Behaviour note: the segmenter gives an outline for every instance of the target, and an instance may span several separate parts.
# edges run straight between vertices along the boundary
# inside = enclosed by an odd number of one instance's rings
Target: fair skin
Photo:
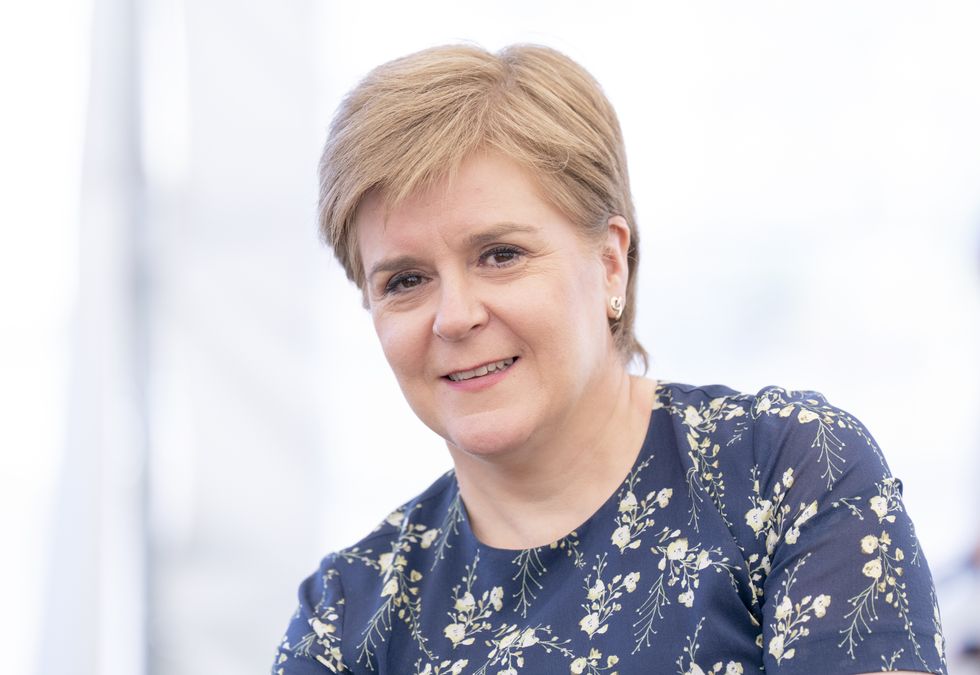
[[[654,382],[629,375],[609,329],[609,297],[625,295],[629,230],[621,216],[610,217],[604,242],[586,242],[571,221],[548,202],[533,177],[510,160],[494,155],[477,155],[465,161],[452,182],[445,181],[407,199],[388,211],[380,194],[369,193],[357,211],[358,251],[365,269],[368,304],[381,345],[406,398],[419,418],[446,441],[474,534],[486,545],[506,549],[523,549],[555,542],[589,518],[621,484],[634,462],[645,437],[653,401]],[[483,373],[479,368],[494,362],[503,368],[462,381],[459,377]]]
[[[645,438],[653,397],[653,382],[629,375],[609,329],[609,297],[625,295],[629,230],[621,216],[610,217],[603,242],[586,241],[572,222],[545,199],[536,180],[514,162],[495,155],[477,155],[465,161],[452,182],[444,181],[386,211],[381,194],[369,194],[359,207],[356,222],[360,255],[367,273],[366,292],[374,324],[386,356],[411,407],[423,422],[446,440],[474,533],[487,545],[513,550],[552,543],[582,523],[614,492],[629,471]],[[498,371],[463,381],[452,380],[488,363],[511,364]]]

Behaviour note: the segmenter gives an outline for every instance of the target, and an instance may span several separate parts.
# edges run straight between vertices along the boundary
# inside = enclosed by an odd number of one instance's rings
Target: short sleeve
[[[335,556],[328,556],[323,560],[318,571],[302,582],[299,589],[299,605],[277,650],[271,671],[273,675],[317,675],[346,672],[340,647],[344,612],[344,602],[339,571],[334,564]]]
[[[892,475],[874,439],[856,418],[828,404],[819,394],[764,390],[755,403],[761,433],[757,433],[756,450],[760,463],[752,508],[771,568],[763,584],[762,627],[764,662],[766,673],[859,673],[900,670],[946,673],[943,638],[932,578],[902,500],[902,483]]]

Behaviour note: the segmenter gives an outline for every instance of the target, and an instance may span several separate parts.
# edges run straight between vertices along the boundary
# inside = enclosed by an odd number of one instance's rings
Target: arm
[[[277,650],[271,671],[272,675],[319,675],[347,672],[340,649],[344,606],[338,570],[333,565],[333,556],[328,556],[321,564],[320,569],[301,584],[299,591],[299,605]]]
[[[768,673],[946,672],[941,630],[931,576],[902,500],[902,483],[892,476],[874,440],[855,418],[832,406],[817,394],[776,391],[759,422],[761,431],[755,442],[760,467],[760,496],[770,507],[767,523],[758,534],[770,559],[770,570],[763,583],[763,631],[765,668]]]

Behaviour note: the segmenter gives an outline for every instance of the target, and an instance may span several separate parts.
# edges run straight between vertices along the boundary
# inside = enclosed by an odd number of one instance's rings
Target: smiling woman
[[[335,119],[322,161],[321,226],[351,279],[361,288],[386,358],[416,416],[445,441],[455,467],[354,545],[328,556],[300,588],[300,605],[277,652],[273,673],[580,673],[786,673],[896,671],[945,672],[942,635],[930,575],[901,500],[901,486],[861,422],[816,394],[769,387],[756,394],[659,382],[630,374],[629,363],[646,359],[631,330],[636,309],[637,234],[619,125],[599,86],[570,59],[546,47],[516,46],[494,55],[472,47],[437,47],[376,68],[349,96]]]
[[[598,246],[584,239],[570,220],[543,198],[534,178],[513,161],[496,154],[479,153],[464,160],[454,177],[404,199],[395,209],[388,209],[377,191],[365,197],[356,220],[360,259],[372,273],[367,284],[370,308],[382,347],[407,399],[419,418],[447,441],[457,468],[475,456],[494,456],[496,462],[525,462],[549,473],[566,459],[558,448],[572,446],[572,439],[587,437],[595,424],[582,411],[607,406],[626,382],[622,368],[608,368],[609,360],[622,362],[606,320],[606,297],[623,295],[627,273],[626,252],[631,236],[621,216],[609,217],[607,239]],[[549,520],[537,543],[545,544],[579,523]],[[631,464],[636,447],[624,450],[624,466]]]

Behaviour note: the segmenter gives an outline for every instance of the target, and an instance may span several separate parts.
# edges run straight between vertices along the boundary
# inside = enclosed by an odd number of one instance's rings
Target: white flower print
[[[538,625],[521,628],[514,624],[505,623],[496,630],[493,638],[486,643],[491,649],[485,663],[473,675],[487,675],[492,667],[501,667],[495,673],[518,673],[524,664],[524,651],[528,649],[541,649],[549,653],[553,651],[573,660],[575,656],[567,646],[569,640],[562,641],[553,635],[551,627],[547,625]]]
[[[782,473],[782,479],[773,486],[771,498],[762,498],[759,480],[759,466],[754,466],[751,471],[753,494],[748,498],[752,506],[746,514],[746,521],[757,537],[763,536],[765,540],[766,556],[760,556],[754,553],[749,557],[751,589],[756,601],[761,601],[763,581],[768,574],[772,556],[780,540],[789,545],[796,545],[801,535],[801,527],[817,513],[817,501],[804,502],[799,504],[796,517],[790,522],[791,506],[786,502],[790,487],[794,486],[795,480],[793,469],[788,469]]]
[[[815,412],[811,410],[807,409],[801,409],[798,416],[798,419],[801,424],[806,424],[818,419],[819,419],[819,415]]]
[[[938,655],[940,660],[944,667],[946,666],[945,640],[942,631],[940,613],[938,603],[934,591],[932,591],[931,596],[933,607],[933,629],[935,630],[934,637],[934,647]]]
[[[462,597],[457,599],[455,603],[455,609],[458,611],[466,611],[473,608],[475,605],[475,600],[473,596],[470,592],[466,592]]]
[[[797,424],[814,427],[814,437],[810,447],[818,449],[817,462],[825,466],[822,476],[826,481],[827,488],[831,489],[841,475],[846,461],[843,453],[845,445],[838,433],[842,429],[849,431],[862,439],[884,465],[884,461],[880,449],[859,422],[849,414],[830,405],[820,397],[794,398],[791,393],[783,389],[774,387],[768,389],[765,395],[757,398],[753,411],[753,416],[774,415],[791,418],[796,411]]]
[[[687,428],[688,456],[692,464],[685,473],[690,498],[689,521],[695,532],[699,532],[699,513],[705,494],[710,499],[726,524],[730,526],[725,499],[726,485],[719,458],[721,450],[720,444],[714,441],[714,434],[720,420],[739,416],[733,412],[742,409],[726,397],[711,400],[707,407],[696,411],[691,405],[685,410],[684,421]],[[736,431],[734,441],[742,431]]]
[[[817,513],[817,504],[814,500],[809,503],[804,505],[794,522],[794,527],[798,529],[803,524],[812,518]]]
[[[782,601],[777,606],[775,613],[775,618],[778,620],[782,620],[789,616],[793,608],[792,602],[790,599],[789,595],[784,595]]]
[[[602,662],[602,654],[598,649],[591,648],[588,657],[578,657],[573,660],[570,665],[570,672],[574,675],[584,674],[589,675],[599,675],[603,672],[611,670],[619,661],[618,657],[611,654],[606,657],[604,665]],[[616,675],[615,670],[608,675]]]
[[[579,623],[580,628],[591,638],[595,635],[604,634],[608,629],[608,622],[613,614],[621,610],[622,606],[619,601],[625,594],[634,592],[640,576],[638,572],[633,572],[626,575],[617,574],[607,583],[603,581],[602,576],[606,566],[606,555],[597,556],[597,562],[592,567],[595,577],[593,582],[591,573],[585,578],[586,602],[581,605],[586,613]]]
[[[544,588],[540,580],[547,571],[541,560],[538,548],[531,548],[520,551],[511,562],[518,568],[512,579],[519,582],[519,587],[512,596],[518,600],[516,609],[522,617],[526,617],[529,608],[537,596],[537,592]]]
[[[452,641],[454,647],[464,640],[466,637],[466,628],[463,624],[457,623],[452,623],[445,628],[444,631],[445,636]]]
[[[384,580],[380,596],[383,601],[371,617],[359,643],[357,662],[366,664],[370,669],[374,669],[373,658],[379,644],[385,641],[395,619],[402,621],[408,627],[411,637],[425,658],[432,659],[433,655],[428,646],[428,640],[421,630],[422,601],[417,583],[424,577],[418,570],[409,568],[406,556],[421,540],[428,528],[421,524],[414,524],[402,508],[391,513],[386,519],[387,524],[396,525],[400,528],[399,536],[393,541],[390,551],[380,555],[376,565]]]
[[[435,540],[439,534],[439,529],[432,528],[426,531],[422,536],[420,542],[421,548],[426,549],[430,547]]]
[[[810,634],[809,622],[814,619],[824,618],[832,597],[824,593],[817,596],[805,595],[795,603],[791,596],[799,571],[810,557],[812,553],[807,553],[795,564],[792,570],[786,570],[787,578],[783,580],[780,590],[775,594],[776,608],[774,615],[775,623],[769,624],[772,632],[767,648],[770,655],[780,664],[785,660],[793,659],[797,648],[790,646]]]
[[[490,595],[490,600],[491,604],[495,611],[499,612],[502,608],[503,589],[498,585],[491,590]]]
[[[391,577],[386,583],[383,588],[381,592],[381,597],[389,596],[393,596],[398,593],[399,586],[397,577]]]
[[[707,568],[711,563],[710,555],[708,551],[702,550],[698,552],[695,562],[695,566],[697,570],[701,570]]]
[[[502,608],[503,588],[495,585],[491,590],[482,592],[478,597],[474,594],[474,585],[477,579],[477,569],[479,562],[479,553],[477,553],[472,564],[465,567],[466,573],[462,580],[463,584],[454,586],[453,591],[453,611],[449,612],[450,623],[444,628],[444,635],[452,644],[452,648],[474,644],[476,634],[491,630],[490,617]]]
[[[887,500],[881,496],[874,496],[869,501],[869,505],[871,509],[877,515],[879,519],[884,519],[887,515],[888,511],[887,504]]]
[[[536,644],[540,641],[533,629],[527,628],[521,633],[520,646],[524,648],[532,646]]]
[[[894,523],[896,519],[895,513],[904,511],[901,500],[901,484],[897,479],[891,477],[883,479],[877,486],[878,494],[869,500],[869,506],[879,519],[879,523],[887,522]]]
[[[799,528],[795,526],[789,528],[786,532],[784,536],[784,541],[788,544],[792,545],[797,543],[800,532]]]
[[[666,488],[648,493],[642,498],[637,497],[636,490],[640,481],[640,474],[649,464],[653,456],[643,460],[630,474],[618,494],[619,502],[615,528],[611,536],[611,541],[623,553],[629,549],[637,549],[641,544],[640,536],[650,527],[654,525],[654,514],[656,510],[666,508],[672,495],[672,489]]]
[[[591,637],[599,627],[600,622],[598,613],[593,612],[588,614],[580,620],[579,624],[582,630],[588,634]]]
[[[867,535],[861,539],[860,546],[863,553],[870,554],[876,550],[878,546],[878,540],[876,536],[872,535]]]
[[[771,517],[771,511],[772,505],[769,500],[760,500],[759,505],[749,510],[745,516],[746,523],[752,528],[754,532],[759,533],[768,523]]]
[[[426,540],[430,546],[435,545],[430,571],[434,570],[440,561],[444,560],[447,550],[453,548],[449,538],[459,535],[459,526],[464,520],[464,515],[461,497],[457,489],[451,502],[440,527],[431,529],[423,535],[422,547],[427,549]],[[436,532],[436,535],[430,535],[429,532]]]
[[[927,665],[921,652],[920,646],[910,618],[909,599],[906,584],[902,579],[904,569],[901,564],[905,554],[900,547],[893,546],[891,536],[887,529],[876,535],[865,535],[857,545],[862,554],[875,556],[862,564],[861,573],[868,581],[868,585],[859,593],[848,599],[851,608],[843,617],[850,620],[850,624],[840,631],[843,637],[839,644],[855,659],[855,649],[873,629],[880,616],[877,606],[880,600],[892,607],[903,621],[906,634],[916,657],[923,665]],[[891,523],[876,512],[880,520]],[[874,509],[869,500],[869,508]]]
[[[742,664],[735,661],[728,661],[726,665],[722,660],[715,663],[706,669],[696,662],[697,654],[700,647],[699,638],[705,619],[701,618],[696,626],[694,634],[687,638],[687,644],[683,649],[683,654],[676,661],[678,672],[684,675],[742,675],[744,671]]]
[[[696,427],[702,424],[703,421],[697,409],[690,405],[688,405],[684,412],[684,423],[692,427]]]
[[[773,657],[777,659],[777,662],[781,661],[784,654],[784,636],[778,634],[771,638],[768,644],[768,651]],[[791,658],[793,654],[789,654],[789,658]]]
[[[595,600],[603,595],[605,589],[604,584],[601,579],[598,579],[592,587],[588,589],[588,593],[587,596],[589,600]]]
[[[880,559],[873,559],[864,564],[862,572],[865,576],[878,581],[882,574],[882,565]]]
[[[619,503],[619,512],[626,512],[636,508],[638,504],[635,494],[629,490]]]
[[[567,555],[573,559],[573,564],[578,568],[584,567],[586,563],[582,554],[579,548],[578,532],[573,531],[561,539],[550,544],[549,548],[554,549],[561,549],[565,551]]]
[[[658,568],[661,573],[648,592],[647,598],[636,611],[641,617],[634,623],[636,643],[632,653],[636,653],[643,647],[651,645],[650,639],[655,632],[656,621],[663,618],[662,608],[671,603],[666,590],[680,586],[680,591],[677,595],[678,603],[686,607],[693,607],[696,590],[700,584],[700,575],[704,570],[713,569],[716,573],[727,572],[734,588],[735,583],[727,557],[722,555],[719,547],[705,549],[699,544],[691,544],[687,537],[682,537],[679,529],[671,531],[665,528],[659,534],[658,545],[651,548],[651,552],[660,557]]]
[[[332,672],[337,673],[347,672],[340,649],[341,638],[338,634],[337,625],[339,615],[336,606],[319,606],[315,607],[319,615],[312,617],[309,621],[310,632],[305,634],[296,645],[291,645],[284,639],[281,647],[295,655],[300,655],[314,658]],[[325,582],[333,578],[338,574],[336,569],[330,568],[325,575]],[[314,645],[318,648],[319,653],[314,654]]]
[[[684,558],[688,549],[688,540],[685,538],[680,538],[673,541],[667,546],[666,555],[668,560],[675,561]]]
[[[622,551],[628,546],[630,545],[630,528],[626,524],[617,528],[614,531],[611,537],[612,543],[618,547]],[[637,541],[635,546],[631,548],[637,548],[641,542]]]

